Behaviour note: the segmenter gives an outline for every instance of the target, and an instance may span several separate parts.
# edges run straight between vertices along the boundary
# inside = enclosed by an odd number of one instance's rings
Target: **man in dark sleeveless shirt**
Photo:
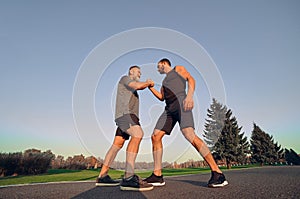
[[[158,62],[158,72],[161,74],[166,74],[166,77],[164,78],[160,92],[156,90],[153,86],[148,87],[152,92],[160,101],[165,101],[166,105],[164,111],[158,120],[151,138],[152,138],[154,165],[154,170],[151,176],[143,180],[155,186],[161,186],[165,185],[162,174],[162,156],[163,150],[162,139],[164,135],[170,135],[173,128],[178,121],[181,130],[186,139],[189,141],[202,156],[209,165],[212,172],[212,176],[208,183],[208,187],[222,187],[228,184],[222,172],[217,165],[212,155],[207,146],[194,132],[194,124],[192,110],[194,105],[193,96],[195,85],[195,80],[183,66],[175,66],[173,69],[169,60],[165,58]],[[188,90],[186,94],[186,82],[188,82]]]

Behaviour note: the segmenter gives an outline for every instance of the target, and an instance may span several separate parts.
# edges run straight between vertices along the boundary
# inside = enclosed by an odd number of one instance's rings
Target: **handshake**
[[[153,80],[151,79],[147,79],[146,83],[147,81],[149,89],[150,87],[154,87],[154,83],[155,84]]]

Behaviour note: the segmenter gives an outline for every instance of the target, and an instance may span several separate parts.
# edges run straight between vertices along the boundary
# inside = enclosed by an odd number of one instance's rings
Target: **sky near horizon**
[[[95,95],[95,115],[101,130],[96,134],[89,134],[89,126],[79,132],[74,121],[72,99],[73,91],[77,76],[88,56],[107,39],[128,30],[152,27],[163,28],[184,34],[202,46],[205,51],[215,64],[223,81],[226,97],[225,105],[231,109],[246,136],[250,138],[254,122],[273,137],[284,148],[291,148],[300,154],[300,126],[300,109],[297,103],[300,99],[299,85],[300,63],[300,22],[300,1],[232,1],[187,1],[183,2],[161,1],[27,1],[0,1],[0,8],[0,134],[0,152],[14,152],[32,148],[44,150],[50,149],[56,154],[71,156],[77,154],[92,155],[103,158],[112,140],[116,126],[113,120],[116,86],[120,77],[127,73],[129,65],[141,65],[142,79],[153,78],[158,89],[163,77],[157,73],[155,63],[163,57],[168,57],[174,65],[185,65],[197,81],[195,96],[195,119],[197,133],[201,138],[206,116],[206,111],[212,101],[205,78],[197,68],[206,66],[192,66],[190,61],[179,55],[163,49],[140,49],[121,55],[110,63],[105,69],[97,84]],[[153,97],[148,90],[140,91],[141,123],[145,133],[145,138],[142,142],[138,161],[152,161],[150,136],[156,121],[164,106]],[[200,158],[184,139],[177,128],[170,136],[164,138],[165,150],[164,161],[181,161]],[[120,152],[116,160],[124,160],[125,152]],[[116,51],[123,46],[116,44],[111,51]]]

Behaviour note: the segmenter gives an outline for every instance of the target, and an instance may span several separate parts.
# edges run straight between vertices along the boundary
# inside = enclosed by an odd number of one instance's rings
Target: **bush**
[[[3,176],[12,175],[19,172],[20,164],[21,164],[22,154],[21,152],[18,152],[14,153],[0,153],[0,175]]]
[[[72,164],[65,165],[65,169],[76,170],[81,170],[86,169],[86,164],[84,163],[70,163]]]
[[[50,167],[51,161],[54,157],[54,155],[50,152],[41,152],[38,150],[28,150],[23,153],[19,152],[15,153],[0,153],[0,175],[3,176],[9,176],[15,174],[21,175],[24,174],[39,174],[46,173],[49,167]]]
[[[51,161],[54,157],[54,155],[53,154],[49,154],[44,152],[45,153],[34,153],[24,154],[22,161],[21,167],[22,169],[22,174],[39,174],[46,173],[49,167],[50,167]]]

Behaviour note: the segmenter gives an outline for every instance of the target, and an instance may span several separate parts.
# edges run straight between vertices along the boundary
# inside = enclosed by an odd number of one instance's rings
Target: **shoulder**
[[[190,73],[188,72],[184,66],[182,66],[178,65],[180,66],[175,66],[175,71],[179,74],[184,78],[186,79],[190,77]]]
[[[125,75],[121,77],[120,80],[121,81],[127,80],[130,79],[129,76]]]
[[[122,84],[127,85],[131,82],[135,80],[132,80],[128,77],[130,76],[125,75],[121,77],[119,83]]]
[[[178,72],[186,71],[185,67],[180,65],[178,65],[174,67],[175,71]]]

